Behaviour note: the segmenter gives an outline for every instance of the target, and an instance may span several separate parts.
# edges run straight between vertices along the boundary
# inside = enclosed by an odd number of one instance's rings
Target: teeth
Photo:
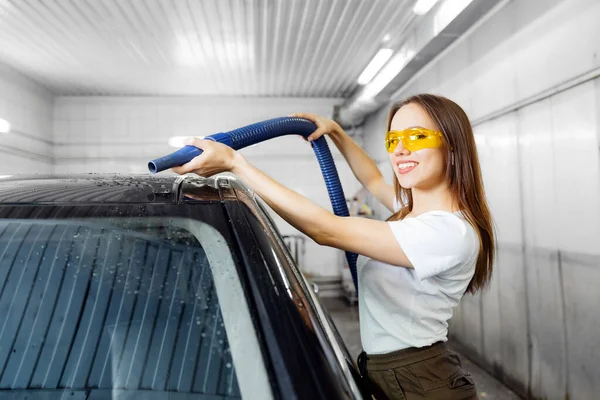
[[[399,164],[399,168],[402,169],[410,168],[415,166],[418,164],[413,162],[409,162],[407,163],[403,163]]]

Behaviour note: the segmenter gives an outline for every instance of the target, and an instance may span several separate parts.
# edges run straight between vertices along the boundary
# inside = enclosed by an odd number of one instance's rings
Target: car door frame
[[[299,385],[298,376],[308,378],[308,374],[295,374],[293,370],[302,367],[319,370],[316,380],[313,374],[313,382],[317,380],[321,391],[316,391],[310,395],[317,399],[327,392],[327,398],[362,398],[359,387],[359,376],[346,348],[330,318],[301,272],[294,263],[276,227],[268,214],[251,193],[240,186],[235,188],[237,202],[226,202],[226,207],[239,240],[238,244],[250,269],[249,289],[254,292],[255,301],[262,304],[257,304],[264,334],[271,351],[270,357],[274,363],[277,377],[278,385],[283,394],[291,395]],[[297,321],[302,320],[307,330],[301,334],[311,336],[306,343],[312,343],[312,351],[301,355],[291,365],[276,346],[277,338],[268,338],[273,316],[268,313],[276,311],[279,306],[283,318],[283,310],[286,310],[288,323],[296,323],[296,329],[301,330]],[[262,301],[260,293],[256,292],[256,284],[261,280],[269,282],[273,289],[279,292],[279,303],[267,304]]]

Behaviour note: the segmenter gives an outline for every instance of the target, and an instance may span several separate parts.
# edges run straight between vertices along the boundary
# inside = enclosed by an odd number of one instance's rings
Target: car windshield
[[[118,206],[73,207],[37,206],[0,207],[0,308],[3,317],[0,323],[0,390],[12,393],[23,392],[23,398],[42,399],[62,397],[92,399],[200,399],[271,398],[270,387],[259,344],[236,267],[234,246],[215,225],[226,221],[219,205],[195,206],[193,212],[180,207],[162,205],[122,208],[117,212]]]

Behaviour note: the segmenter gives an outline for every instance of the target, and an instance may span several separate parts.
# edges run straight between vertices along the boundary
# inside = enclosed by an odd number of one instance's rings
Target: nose
[[[404,147],[402,140],[399,140],[397,145],[395,148],[393,153],[397,156],[402,155],[406,155],[410,154],[410,151]]]

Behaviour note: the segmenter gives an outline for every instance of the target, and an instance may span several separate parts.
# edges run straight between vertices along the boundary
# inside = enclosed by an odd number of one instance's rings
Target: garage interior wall
[[[463,106],[473,122],[487,195],[496,226],[498,252],[491,286],[482,295],[466,296],[450,322],[451,335],[476,359],[520,393],[548,399],[592,399],[600,392],[600,371],[595,360],[600,356],[600,314],[597,309],[600,298],[600,85],[600,41],[588,39],[600,36],[600,2],[592,0],[530,2],[526,0],[515,0],[508,4],[441,55],[395,95],[395,100],[417,93],[430,92],[447,96]],[[389,170],[382,141],[388,109],[388,105],[367,120],[364,140],[370,154]]]
[[[0,66],[0,117],[9,121],[13,128],[0,142],[0,175],[23,173],[147,173],[146,163],[151,159],[175,151],[167,143],[172,136],[202,136],[233,129],[256,122],[297,112],[311,112],[331,117],[334,105],[339,104],[341,99],[196,97],[54,97],[43,87],[9,67]],[[298,137],[277,138],[241,151],[256,166],[278,181],[331,210],[329,199],[317,161],[309,144]],[[341,251],[319,246],[307,238],[305,256],[301,262],[303,271],[311,275],[326,278],[340,278],[344,257]],[[358,191],[359,185],[334,145],[330,144],[347,197]],[[296,230],[272,212],[272,217],[283,235],[299,234]]]
[[[56,97],[54,110],[55,156],[55,173],[96,172],[147,173],[147,161],[175,150],[167,145],[169,138],[175,136],[204,136],[233,129],[267,119],[289,115],[295,112],[312,112],[331,117],[334,105],[339,103],[340,99],[319,98],[315,99],[297,98],[195,97]],[[303,194],[317,203],[331,210],[329,199],[317,161],[309,144],[297,136],[274,139],[248,148],[240,150],[253,164],[281,183]],[[321,247],[307,238],[305,257],[300,268],[308,274],[324,277],[339,277],[344,253],[334,249]],[[353,194],[358,188],[358,183],[335,147],[330,144],[347,197]],[[283,235],[298,234],[296,230],[272,212],[273,218]]]
[[[488,19],[483,21],[439,56],[393,96],[396,100],[422,91],[448,96],[464,107],[473,122],[488,198],[497,229],[498,254],[491,286],[482,294],[465,297],[450,323],[451,335],[476,359],[506,383],[523,394],[550,399],[594,399],[600,391],[600,371],[595,362],[600,355],[600,315],[596,308],[600,301],[600,99],[600,41],[589,38],[600,38],[600,3],[596,0],[512,0]],[[0,117],[12,123],[12,133],[0,135],[0,175],[20,173],[73,173],[102,172],[145,173],[145,163],[151,158],[174,150],[165,144],[170,136],[204,135],[299,111],[315,112],[327,116],[341,99],[235,98],[55,97],[46,89],[11,68],[0,64]],[[243,151],[252,162],[275,179],[329,208],[326,191],[311,148],[298,138],[281,138]],[[383,143],[388,105],[366,120],[361,141],[390,181],[392,177]],[[308,240],[303,270],[313,275],[338,276],[343,254],[335,250],[320,248]],[[347,198],[358,189],[358,184],[332,145]],[[282,234],[296,233],[290,226],[275,218]],[[390,214],[384,208],[372,203],[377,215],[383,218]]]
[[[0,118],[9,121],[12,127],[10,133],[0,133],[0,175],[14,174],[45,173],[52,172],[53,165],[52,152],[52,142],[53,96],[49,91],[10,67],[0,63]]]

